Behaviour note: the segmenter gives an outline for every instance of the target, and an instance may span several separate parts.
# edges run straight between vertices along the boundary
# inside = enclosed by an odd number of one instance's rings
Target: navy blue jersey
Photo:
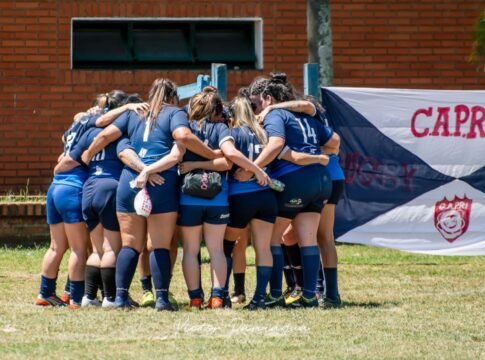
[[[100,114],[88,114],[81,117],[80,121],[73,122],[69,129],[63,134],[64,144],[64,155],[67,155],[73,147],[79,140],[81,137],[88,129],[96,126],[96,121],[100,116]]]
[[[310,116],[302,113],[295,113],[282,109],[277,109],[270,112],[266,117],[264,121],[264,127],[268,134],[268,137],[282,137],[285,141],[285,145],[295,151],[311,154],[321,154],[320,146],[324,145],[332,136],[333,131],[321,122]],[[298,170],[301,166],[282,160],[276,160],[271,173],[275,176],[280,176],[287,173]]]
[[[130,111],[123,113],[113,124],[125,135],[129,138],[133,149],[138,155],[144,164],[149,165],[157,161],[166,155],[171,151],[174,141],[172,134],[178,127],[188,127],[187,114],[176,107],[172,106],[164,106],[160,112],[152,127],[146,120],[142,120],[135,111]]]
[[[117,146],[120,141],[126,141],[126,138],[120,138],[119,140],[110,144],[93,157],[90,162],[88,168],[88,178],[110,178],[118,180],[123,168],[123,163],[118,159],[117,152]],[[71,158],[78,162],[81,162],[81,156],[84,151],[87,150],[96,137],[102,130],[101,128],[90,128],[85,132],[71,150],[69,154]]]
[[[327,165],[327,170],[329,171],[331,179],[334,180],[344,180],[345,176],[342,167],[340,166],[339,159],[338,155],[334,155],[332,154],[329,158],[329,162]],[[315,118],[323,123],[326,127],[330,127],[329,121],[324,112],[321,112],[321,111],[317,109],[317,114],[316,112]]]
[[[189,127],[194,134],[211,149],[215,150],[220,148],[220,144],[227,140],[233,140],[231,133],[227,125],[222,122],[211,122],[203,120],[200,125],[200,129],[197,121],[190,121]],[[201,161],[208,160],[196,154],[190,151],[187,151],[184,156],[183,161]]]
[[[97,114],[89,114],[84,116],[78,121],[73,122],[69,129],[63,134],[64,144],[64,150],[63,154],[67,155],[70,151],[77,143],[83,134],[90,128],[95,127],[97,118],[101,115]],[[60,184],[74,186],[82,189],[84,183],[87,178],[87,173],[86,168],[82,166],[78,166],[68,171],[60,173],[54,176],[52,184]]]
[[[264,147],[264,146],[249,127],[245,126],[231,129],[231,134],[234,139],[235,147],[249,159],[252,161],[256,160]],[[263,190],[269,188],[266,186],[264,187],[259,185],[255,179],[245,182],[241,182],[234,179],[234,174],[238,167],[234,166],[230,173],[229,180],[229,195],[244,193]]]
[[[219,149],[221,144],[225,141],[229,140],[233,141],[230,131],[226,124],[219,122],[210,122],[202,120],[200,129],[197,121],[190,121],[190,128],[194,134],[210,148],[213,150]],[[185,205],[197,205],[220,206],[228,206],[228,186],[225,174],[222,175],[222,191],[212,199],[206,199],[195,197],[182,193],[180,201],[180,204]],[[205,161],[206,159],[194,153],[187,151],[184,156],[183,161]]]

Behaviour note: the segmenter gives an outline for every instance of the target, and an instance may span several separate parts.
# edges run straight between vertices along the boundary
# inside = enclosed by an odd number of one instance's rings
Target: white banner
[[[341,160],[346,176],[346,187],[344,197],[337,207],[336,224],[337,241],[374,245],[414,252],[444,255],[485,255],[485,91],[452,91],[344,88],[324,88],[321,92],[329,121],[342,139]]]

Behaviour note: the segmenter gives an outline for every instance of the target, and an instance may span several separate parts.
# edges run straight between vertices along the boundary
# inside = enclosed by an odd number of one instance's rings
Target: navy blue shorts
[[[330,197],[332,190],[332,182],[326,167],[318,165],[310,165],[293,172],[283,175],[277,179],[281,181],[285,184],[285,190],[280,193],[276,193],[279,211],[278,216],[291,219],[295,218],[298,213],[305,212],[313,212],[320,213],[324,205],[324,201]]]
[[[232,227],[241,229],[246,227],[252,219],[256,219],[271,223],[274,223],[278,212],[278,205],[274,191],[270,189],[266,189],[266,190],[244,193],[233,195],[229,197],[229,201],[230,219],[229,226]]]
[[[178,218],[177,225],[182,226],[196,226],[201,225],[205,223],[217,225],[224,224],[228,224],[229,222],[230,215],[228,206],[217,206],[195,205],[180,205]]]
[[[92,231],[100,222],[104,228],[113,231],[119,231],[119,225],[116,213],[116,193],[118,185],[118,181],[111,178],[99,178],[97,179],[88,179],[83,188],[82,207],[83,218],[87,224],[89,231]]]
[[[59,184],[51,184],[48,190],[46,207],[47,209],[47,223],[50,225],[61,223],[77,223],[83,221],[82,210],[82,189],[74,186]]]
[[[342,196],[344,189],[344,180],[333,180],[332,183],[332,192],[327,202],[327,204],[334,204],[336,205]]]
[[[156,214],[172,212],[176,212],[178,209],[178,195],[179,191],[177,186],[178,176],[175,171],[168,170],[159,174],[166,180],[162,186],[152,186],[147,183],[147,190],[150,196],[152,203],[152,214]],[[136,188],[131,188],[129,183],[137,177],[138,173],[126,168],[122,172],[117,190],[116,205],[116,211],[126,213],[134,213],[134,199],[136,195],[141,189]]]

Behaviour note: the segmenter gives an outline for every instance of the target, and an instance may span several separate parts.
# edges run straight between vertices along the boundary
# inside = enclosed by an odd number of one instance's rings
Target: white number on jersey
[[[98,153],[94,156],[93,161],[103,161],[105,158],[105,149],[104,149]]]
[[[295,118],[295,119],[298,123],[302,131],[303,138],[305,143],[308,143],[308,138],[312,138],[314,144],[318,145],[317,136],[314,128],[310,127],[307,121],[307,119],[303,119],[303,123],[301,118]]]
[[[253,155],[258,155],[261,151],[263,147],[263,145],[259,144],[255,145],[252,143],[250,143],[248,148],[249,154],[249,160],[254,161],[255,156]]]

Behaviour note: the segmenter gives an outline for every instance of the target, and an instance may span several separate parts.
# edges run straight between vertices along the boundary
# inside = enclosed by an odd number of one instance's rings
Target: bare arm
[[[323,147],[323,152],[326,154],[333,154],[338,155],[340,147],[340,136],[335,132],[334,132],[331,138]]]
[[[81,164],[74,160],[68,155],[65,155],[55,167],[54,170],[54,175],[58,174],[59,173],[68,171],[76,167],[81,165]]]
[[[221,144],[221,149],[226,157],[236,164],[240,167],[255,174],[259,184],[263,186],[267,185],[269,181],[269,177],[262,169],[257,166],[243,154],[238,150],[237,150],[232,141],[226,141]]]
[[[122,133],[116,126],[110,125],[97,135],[94,140],[86,151],[82,155],[82,161],[87,165],[88,165],[93,156],[99,152],[107,146],[107,145],[121,137]]]
[[[172,135],[175,140],[190,151],[210,160],[218,158],[223,155],[212,150],[190,131],[190,129],[185,127],[178,127],[173,133]]]
[[[285,139],[278,137],[273,136],[269,138],[268,143],[263,150],[254,163],[260,167],[264,167],[272,162],[279,154],[283,148],[285,143]]]
[[[126,104],[118,108],[112,110],[100,116],[96,121],[96,127],[105,127],[109,125],[118,117],[123,113],[130,110],[140,113],[148,110],[149,106],[147,103],[129,103],[131,104]]]
[[[135,151],[129,148],[122,150],[118,155],[119,159],[127,166],[133,170],[139,173],[145,168],[145,165],[141,160]]]
[[[128,148],[121,151],[118,155],[119,159],[127,166],[135,171],[140,173],[145,169],[146,165],[143,163],[134,150]],[[164,183],[164,179],[158,174],[152,174],[148,176],[148,182],[153,186],[157,185],[161,185]]]
[[[269,138],[268,143],[258,157],[254,162],[255,165],[262,168],[272,162],[280,153],[283,148],[285,143],[285,139],[278,137],[274,136]],[[236,172],[235,177],[238,181],[248,181],[254,174],[250,171],[246,171],[242,169],[238,169]]]
[[[310,101],[302,100],[292,100],[294,101],[280,102],[282,103],[273,104],[264,109],[259,115],[261,122],[267,114],[271,111],[275,109],[285,109],[294,112],[300,113],[304,113],[311,116],[315,116],[316,112],[316,107]]]
[[[295,151],[289,148],[285,148],[279,156],[279,158],[302,166],[308,165],[315,164],[327,165],[329,161],[329,157],[324,154],[314,155]]]
[[[226,171],[232,168],[232,162],[223,156],[222,158],[217,158],[217,159],[202,161],[192,161],[182,162],[179,166],[179,170],[181,174],[185,174],[193,170],[198,169],[205,169],[205,170],[221,172]]]
[[[185,150],[181,145],[176,143],[172,148],[170,153],[151,165],[147,166],[143,169],[135,180],[136,187],[143,188],[150,176],[156,175],[160,172],[164,171],[172,167],[178,163],[182,158],[185,152]]]

